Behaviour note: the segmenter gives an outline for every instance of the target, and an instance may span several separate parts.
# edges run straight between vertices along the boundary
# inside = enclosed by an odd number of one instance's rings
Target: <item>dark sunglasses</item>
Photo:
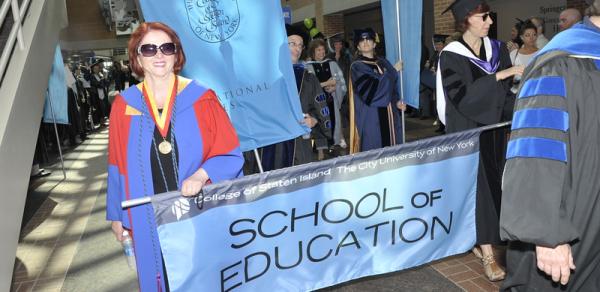
[[[175,54],[176,50],[176,45],[172,42],[168,42],[170,43],[163,43],[162,45],[158,46],[154,44],[145,44],[141,45],[138,49],[138,53],[144,56],[145,57],[152,57],[156,55],[159,49],[160,49],[163,55],[167,55],[167,56]]]
[[[491,18],[491,14],[489,12],[485,13],[479,17],[482,17],[483,22],[485,22],[489,19],[487,18]]]

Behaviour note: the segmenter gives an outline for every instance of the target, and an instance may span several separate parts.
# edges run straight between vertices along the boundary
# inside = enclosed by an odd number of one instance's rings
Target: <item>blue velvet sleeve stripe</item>
[[[212,182],[215,183],[225,180],[228,180],[243,176],[243,172],[242,172],[244,161],[243,155],[238,146],[228,153],[212,157],[206,160],[201,167],[205,170]]]
[[[563,162],[567,162],[567,148],[565,142],[551,139],[530,137],[528,138],[521,138],[512,140],[508,143],[507,154],[507,159],[516,158],[538,158],[555,160]]]
[[[525,98],[533,96],[544,95],[550,95],[566,97],[566,87],[564,78],[557,76],[550,76],[546,77],[542,77],[535,79],[531,79],[527,80],[521,89],[519,93],[518,98]]]
[[[567,131],[569,127],[569,114],[566,112],[561,110],[549,108],[531,108],[517,111],[514,114],[511,130],[516,130],[526,128],[543,128],[563,131]]]

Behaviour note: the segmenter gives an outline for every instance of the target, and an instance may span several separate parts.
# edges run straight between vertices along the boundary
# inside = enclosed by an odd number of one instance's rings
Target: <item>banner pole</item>
[[[264,171],[263,169],[261,160],[259,155],[257,149],[255,149],[253,150],[258,166],[260,174],[261,173],[265,172]]]
[[[398,52],[399,61],[402,61],[402,51],[401,40],[400,23],[399,12],[400,14],[399,7],[399,0],[395,0],[395,4],[396,8],[395,10],[396,14],[397,34]],[[402,129],[402,143],[404,144],[406,140],[405,133],[405,111],[401,111]],[[400,79],[400,100],[404,103],[403,80],[403,69],[399,71]],[[404,66],[404,64],[401,65]],[[395,106],[397,105],[392,105]]]
[[[95,130],[95,125],[93,121],[93,113],[92,115],[93,107],[91,101],[91,95],[87,90],[85,87],[84,90],[87,95],[86,99],[88,106],[88,119],[91,125],[91,132],[94,132]]]
[[[137,206],[142,205],[149,203],[151,203],[152,199],[150,196],[147,196],[145,197],[134,199],[123,201],[122,200],[121,205],[122,209],[126,209]]]
[[[481,132],[482,131],[485,131],[494,129],[501,128],[505,126],[511,125],[512,123],[512,121],[505,121],[507,122],[503,122],[495,124],[484,126],[479,128]]]
[[[51,98],[48,97],[48,90],[47,93],[47,100],[49,101],[53,122],[55,132],[59,154],[64,179],[66,180],[67,177],[66,174],[64,163],[63,155],[60,143],[61,142],[59,136],[57,128],[56,120],[52,102]]]

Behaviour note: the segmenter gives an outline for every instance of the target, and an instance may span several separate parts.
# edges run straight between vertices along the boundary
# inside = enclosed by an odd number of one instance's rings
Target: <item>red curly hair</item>
[[[185,55],[182,48],[180,39],[175,31],[168,26],[160,22],[144,22],[133,32],[129,41],[128,44],[129,61],[131,69],[136,75],[142,77],[144,76],[144,72],[137,59],[139,55],[138,48],[142,40],[149,31],[156,30],[165,32],[176,46],[175,61],[173,69],[174,73],[177,74],[182,70],[186,60]]]

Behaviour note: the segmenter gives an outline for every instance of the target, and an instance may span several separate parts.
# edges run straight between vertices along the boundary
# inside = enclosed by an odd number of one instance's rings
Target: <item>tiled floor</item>
[[[11,291],[61,291],[67,273],[72,263],[93,206],[103,189],[106,176],[105,167],[88,167],[92,165],[106,165],[107,132],[105,131],[94,135],[87,141],[65,156],[67,179],[63,181],[61,171],[57,169],[40,185],[41,191],[48,191],[50,195],[23,229],[17,251]],[[470,253],[466,253],[429,264],[437,271],[466,291],[497,291],[501,282],[492,283],[485,278],[480,261]]]
[[[63,175],[59,168],[54,170],[50,176],[43,178],[44,182],[38,186],[38,193],[46,192],[50,194],[31,219],[22,229],[15,262],[11,291],[60,291],[67,272],[75,254],[82,234],[86,226],[91,210],[106,179],[105,167],[106,161],[107,133],[103,132],[94,135],[88,140],[69,153],[65,155],[65,168],[67,172],[67,179],[63,179]],[[102,167],[87,167],[91,164],[105,165]]]
[[[471,253],[455,256],[438,262],[430,264],[433,268],[457,285],[466,291],[498,291],[502,282],[490,282],[484,274],[483,267],[480,260]]]

